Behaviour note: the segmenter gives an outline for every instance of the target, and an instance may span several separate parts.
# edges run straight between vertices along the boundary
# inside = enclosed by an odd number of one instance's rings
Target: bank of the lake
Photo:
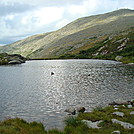
[[[25,63],[25,61],[28,60],[24,57],[18,54],[10,54],[4,53],[0,53],[0,65],[5,65],[18,64]]]
[[[103,107],[97,107],[92,110],[92,112],[80,113],[79,112],[78,116],[68,116],[64,121],[66,125],[63,130],[56,129],[45,130],[45,128],[42,123],[36,122],[26,122],[25,120],[18,118],[10,119],[10,118],[0,122],[0,134],[133,134],[134,132],[134,101],[128,101],[130,102],[120,103],[121,104],[113,102],[113,105],[102,108]]]

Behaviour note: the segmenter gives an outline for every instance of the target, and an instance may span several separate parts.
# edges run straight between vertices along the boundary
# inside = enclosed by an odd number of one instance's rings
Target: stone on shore
[[[116,119],[112,119],[112,123],[116,123],[121,125],[122,126],[126,129],[130,129],[134,128],[134,125],[126,122],[120,121]]]
[[[118,131],[114,131],[110,134],[120,134],[120,131],[116,130]]]
[[[134,111],[133,111],[129,113],[131,114],[129,115],[134,115]]]
[[[11,60],[13,61],[9,61],[8,64],[21,64],[22,62],[18,60]]]
[[[76,113],[76,112],[75,108],[72,107],[65,110],[65,112],[68,112],[70,114],[75,115]]]
[[[102,121],[102,120],[94,122],[87,120],[82,120],[82,122],[86,123],[89,128],[97,128],[98,129],[102,127],[98,127],[98,124],[104,121]]]
[[[115,112],[111,114],[119,116],[123,117],[124,115],[124,113],[122,112]]]
[[[85,111],[85,107],[79,107],[78,109],[77,107],[77,112],[82,113],[86,112]]]

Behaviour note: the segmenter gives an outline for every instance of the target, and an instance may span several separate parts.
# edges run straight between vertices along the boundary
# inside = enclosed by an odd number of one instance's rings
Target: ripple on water
[[[134,93],[134,66],[129,66],[118,63],[119,62],[100,60],[50,60],[52,61],[46,60],[48,61],[28,61],[27,63],[16,66],[0,66],[0,75],[1,73],[0,82],[0,93],[1,91],[0,100],[0,119],[2,120],[6,117],[20,117],[25,119],[29,121],[37,121],[41,122],[45,125],[47,129],[56,127],[61,128],[63,127],[63,120],[67,114],[63,111],[69,107],[75,107],[82,106],[86,107],[87,112],[94,107],[100,105],[105,105],[112,101],[117,99],[121,99],[126,100],[133,99]],[[54,75],[51,75],[51,72],[54,72]]]

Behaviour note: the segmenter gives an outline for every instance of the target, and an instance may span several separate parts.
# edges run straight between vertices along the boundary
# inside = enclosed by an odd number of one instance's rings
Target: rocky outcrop
[[[26,58],[18,54],[13,54],[1,53],[0,56],[0,65],[4,65],[13,64],[18,64],[25,63],[26,59]]]

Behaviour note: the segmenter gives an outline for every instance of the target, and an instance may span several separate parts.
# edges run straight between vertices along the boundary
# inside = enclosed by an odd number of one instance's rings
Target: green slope
[[[81,18],[76,20],[62,28],[56,31],[39,35],[32,36],[14,43],[12,44],[7,45],[3,47],[0,47],[0,52],[14,53],[18,54],[35,59],[57,58],[62,57],[66,57],[63,55],[71,54],[78,55],[78,53],[82,50],[87,50],[92,47],[96,44],[96,45],[100,42],[111,36],[115,37],[117,35],[124,31],[128,30],[132,27],[134,27],[134,10],[124,9],[120,9],[122,10],[119,10],[104,14],[92,16]],[[92,56],[87,56],[90,57]]]
[[[85,44],[86,49],[83,47],[80,48],[79,51],[73,51],[69,53],[63,55],[59,57],[63,59],[72,58],[81,59],[85,58],[102,59],[108,59],[113,60],[117,57],[115,56],[122,56],[124,57],[120,60],[125,63],[134,62],[134,28],[131,28],[127,30],[119,33],[115,35],[109,36],[104,36],[104,38],[100,38],[102,39],[98,42],[94,41],[91,45],[90,43],[86,46]],[[87,49],[87,46],[91,46],[91,47]]]

